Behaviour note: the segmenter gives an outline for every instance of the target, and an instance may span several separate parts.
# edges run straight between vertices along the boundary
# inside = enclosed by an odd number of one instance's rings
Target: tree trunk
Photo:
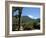
[[[18,24],[19,25],[18,30],[19,32],[20,30],[20,28],[21,24],[20,26],[21,17],[22,9],[19,9],[19,17],[18,15],[19,19]]]

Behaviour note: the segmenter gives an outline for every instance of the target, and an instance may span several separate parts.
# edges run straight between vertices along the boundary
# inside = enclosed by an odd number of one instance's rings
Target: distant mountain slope
[[[39,17],[38,19],[34,19],[30,18],[27,16],[21,16],[21,21],[24,23],[31,21],[38,21],[36,22],[40,21]],[[17,16],[13,16],[12,18],[12,22],[15,23],[17,23],[15,22],[19,20],[20,19],[15,17]]]
[[[22,16],[21,18],[24,23],[27,22],[34,20],[35,19],[30,18],[27,16]]]

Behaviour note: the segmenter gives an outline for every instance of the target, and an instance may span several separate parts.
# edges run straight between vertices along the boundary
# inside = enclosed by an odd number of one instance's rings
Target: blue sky
[[[40,18],[40,8],[30,7],[24,7],[22,11],[22,16],[27,16],[34,19]],[[18,14],[18,9],[14,14],[14,15]]]

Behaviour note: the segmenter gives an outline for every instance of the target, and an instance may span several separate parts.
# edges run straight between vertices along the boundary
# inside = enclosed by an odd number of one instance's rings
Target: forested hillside
[[[40,29],[40,19],[38,18],[39,19],[34,19],[30,18],[27,16],[21,16],[20,27],[22,26],[22,29],[25,30],[29,30]],[[12,30],[14,31],[18,31],[18,26],[19,26],[18,22],[19,18],[17,16],[13,16],[12,19],[12,27],[13,25]]]

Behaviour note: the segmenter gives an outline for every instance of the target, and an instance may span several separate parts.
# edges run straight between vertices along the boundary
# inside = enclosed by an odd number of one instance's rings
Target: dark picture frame
[[[40,35],[44,35],[45,33],[45,4],[44,3],[40,3],[30,2],[23,2],[11,1],[5,1],[5,37],[10,37],[14,36],[12,37],[24,36],[31,36]],[[9,7],[10,4],[19,4],[32,5],[42,5],[43,7],[43,26],[42,33],[33,33],[21,34],[9,34],[9,10],[10,12]]]

